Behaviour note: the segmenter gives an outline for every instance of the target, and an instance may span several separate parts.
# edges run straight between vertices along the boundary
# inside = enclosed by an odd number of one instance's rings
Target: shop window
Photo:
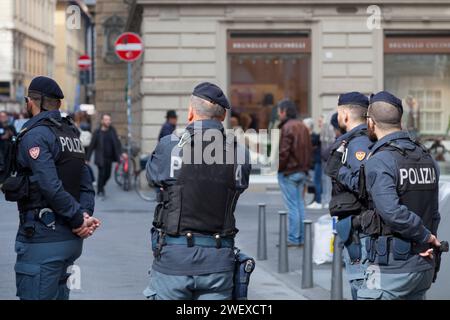
[[[386,37],[385,44],[384,82],[386,90],[391,91],[403,100],[404,105],[403,128],[425,136],[430,135],[444,135],[448,134],[450,112],[450,37],[418,37],[394,38]]]
[[[230,34],[228,43],[230,80],[229,93],[234,115],[239,119],[240,126],[245,130],[250,128],[258,130],[276,127],[278,123],[277,111],[275,107],[276,103],[283,99],[290,99],[297,104],[299,117],[307,117],[310,113],[309,99],[310,87],[310,41],[308,35],[288,32],[273,34],[244,33]]]

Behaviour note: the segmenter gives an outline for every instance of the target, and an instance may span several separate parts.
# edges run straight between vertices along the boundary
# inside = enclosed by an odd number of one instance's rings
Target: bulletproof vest
[[[332,197],[330,201],[329,208],[331,216],[336,216],[340,219],[344,218],[347,216],[352,215],[359,214],[362,209],[362,205],[359,199],[358,195],[349,190],[343,185],[338,181],[332,178]],[[345,140],[347,144],[346,150],[344,154],[346,154],[348,146],[354,138],[367,135],[367,129],[361,129],[348,136]],[[338,149],[334,149],[331,151],[331,155],[329,159],[333,158],[333,154]],[[341,165],[347,165],[346,163],[342,163]]]
[[[397,166],[398,173],[397,192],[399,196],[400,204],[405,206],[421,218],[425,226],[428,230],[432,230],[432,218],[434,213],[438,211],[439,195],[438,173],[432,157],[424,147],[414,142],[414,145],[405,147],[401,146],[394,141],[392,141],[377,149],[375,153],[382,150],[388,150],[395,159]],[[389,229],[381,220],[382,227]],[[388,233],[384,230],[383,234]]]
[[[186,235],[187,233],[207,235],[219,235],[223,237],[233,237],[238,231],[235,226],[234,210],[240,194],[236,187],[237,166],[235,157],[236,151],[236,144],[234,140],[230,143],[224,138],[224,143],[219,143],[219,148],[214,148],[218,152],[223,153],[223,162],[207,164],[203,158],[199,161],[195,161],[195,149],[194,142],[201,144],[202,154],[211,142],[197,140],[190,131],[188,135],[191,140],[182,146],[183,160],[175,184],[164,188],[165,200],[160,206],[160,220],[155,216],[154,225],[159,228],[165,233],[172,236]],[[229,151],[233,156],[232,161],[226,161]],[[185,132],[180,141],[186,136]],[[181,142],[177,147],[181,148]]]
[[[58,177],[61,180],[64,190],[70,194],[78,201],[80,200],[80,186],[82,170],[84,165],[85,155],[83,147],[79,137],[79,132],[72,122],[64,117],[60,122],[52,118],[45,118],[26,130],[23,134],[19,134],[17,142],[20,148],[20,139],[31,129],[38,126],[46,126],[51,129],[55,135],[60,146],[60,153],[58,159],[55,159],[55,165]],[[51,204],[46,202],[39,190],[39,185],[35,182],[30,182],[28,197],[18,201],[19,212],[23,212],[32,209],[50,207],[51,209]],[[31,175],[32,173],[27,169],[18,167],[19,175]]]

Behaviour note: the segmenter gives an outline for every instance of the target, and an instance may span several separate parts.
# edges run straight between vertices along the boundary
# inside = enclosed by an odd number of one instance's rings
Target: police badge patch
[[[362,151],[357,151],[355,154],[356,159],[360,161],[361,161],[365,158],[366,154],[366,152]]]
[[[38,147],[34,147],[29,149],[29,154],[32,159],[36,160],[39,156],[40,152],[40,148]]]

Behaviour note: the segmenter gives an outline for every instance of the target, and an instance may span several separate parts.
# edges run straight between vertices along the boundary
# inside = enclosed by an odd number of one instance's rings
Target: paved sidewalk
[[[153,217],[154,204],[142,201],[134,191],[122,192],[112,180],[107,187],[107,199],[96,203],[96,214],[104,224],[93,237],[85,241],[83,255],[77,262],[81,269],[82,279],[81,290],[72,293],[71,299],[144,299],[142,292],[147,285],[149,268],[153,259],[150,246],[149,231]],[[237,245],[246,253],[255,257],[257,248],[258,203],[263,202],[267,203],[267,239],[268,261],[256,261],[256,268],[252,276],[249,294],[249,299],[323,299],[328,300],[330,296],[331,276],[331,264],[314,265],[314,288],[301,290],[302,249],[289,248],[289,273],[281,274],[277,273],[278,261],[278,237],[279,219],[278,210],[284,209],[279,192],[272,185],[267,192],[257,191],[265,187],[260,185],[254,185],[251,191],[246,192],[241,198],[236,209],[237,226],[240,231],[237,237]],[[0,196],[0,299],[15,299],[15,282],[13,268],[15,259],[14,250],[14,240],[18,222],[16,204],[4,202],[3,194]],[[428,298],[449,299],[448,280],[450,278],[449,257],[445,256],[438,283],[432,286]],[[442,224],[440,234],[441,239],[449,239],[450,222],[448,211],[443,209],[450,207],[450,197],[443,197],[442,209]],[[326,210],[308,210],[305,217],[315,221],[323,214],[327,214]],[[350,292],[344,274],[344,297],[350,299]]]

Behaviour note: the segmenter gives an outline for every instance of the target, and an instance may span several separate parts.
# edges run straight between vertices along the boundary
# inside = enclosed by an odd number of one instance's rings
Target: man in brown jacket
[[[288,210],[289,229],[288,236],[288,246],[302,246],[304,240],[303,223],[305,210],[304,206],[303,191],[307,173],[311,165],[312,147],[310,134],[303,122],[297,119],[297,107],[291,100],[284,100],[278,103],[278,113],[281,122],[279,126],[281,130],[279,153],[279,160],[278,179],[284,202]]]

